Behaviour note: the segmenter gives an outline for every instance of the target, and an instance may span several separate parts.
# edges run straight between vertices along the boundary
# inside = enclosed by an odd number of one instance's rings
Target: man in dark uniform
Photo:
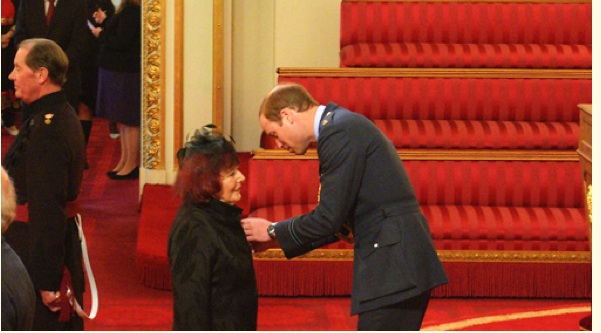
[[[61,292],[61,283],[65,283],[70,275],[73,291],[77,300],[82,304],[84,283],[80,240],[74,218],[76,212],[75,201],[79,195],[84,166],[84,144],[83,133],[75,112],[68,102],[61,87],[65,81],[69,61],[66,55],[56,42],[46,39],[29,39],[20,43],[14,62],[14,69],[9,78],[14,81],[16,96],[24,102],[32,113],[24,122],[21,129],[3,160],[3,164],[13,180],[17,196],[17,214],[16,221],[27,222],[27,228],[12,228],[20,222],[15,222],[7,232],[7,239],[24,261],[36,290],[37,302],[33,330],[83,330],[83,320],[69,313],[67,304],[60,302],[68,296]],[[13,230],[28,230],[28,236],[8,235]]]
[[[264,242],[276,239],[289,259],[336,240],[334,236],[348,224],[354,239],[354,271],[351,301],[351,315],[359,314],[358,330],[420,330],[432,288],[449,282],[432,242],[428,223],[420,208],[405,169],[393,145],[379,129],[368,119],[332,103],[320,106],[301,85],[293,84],[276,86],[263,101],[260,111],[260,123],[266,134],[272,136],[281,148],[299,155],[305,154],[311,143],[316,142],[320,168],[320,201],[316,208],[309,213],[276,223],[259,218],[249,218],[242,221],[248,241]]]
[[[81,72],[81,62],[95,62],[95,59],[83,59],[88,43],[89,30],[86,23],[87,13],[85,1],[79,0],[21,0],[17,16],[14,38],[16,45],[25,39],[36,38],[45,38],[55,41],[67,55],[69,62],[69,68],[67,74],[67,80],[63,88],[69,103],[77,112],[82,91]],[[92,126],[92,114],[81,113],[79,116],[85,139],[89,137]],[[30,114],[29,110],[24,106],[22,115],[24,120]]]

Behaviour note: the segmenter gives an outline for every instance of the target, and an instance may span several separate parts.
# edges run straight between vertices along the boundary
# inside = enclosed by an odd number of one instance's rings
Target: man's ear
[[[47,68],[45,67],[40,67],[36,73],[37,77],[39,83],[42,83],[48,80],[49,78],[49,73]]]
[[[280,110],[280,116],[282,120],[286,120],[287,122],[292,123],[293,121],[293,117],[292,119],[293,114],[293,110],[288,107],[285,107]]]

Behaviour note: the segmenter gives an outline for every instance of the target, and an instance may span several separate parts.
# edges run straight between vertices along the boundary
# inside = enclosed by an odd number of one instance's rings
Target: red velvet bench
[[[437,68],[509,68],[592,69],[592,0],[539,1],[505,0],[496,2],[455,0],[435,1],[390,0],[385,1],[361,0],[341,0],[340,53],[340,67],[386,67]]]

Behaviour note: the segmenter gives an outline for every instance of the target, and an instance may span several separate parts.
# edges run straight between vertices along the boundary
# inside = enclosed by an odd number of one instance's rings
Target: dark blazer
[[[406,171],[393,145],[373,123],[363,116],[330,102],[322,115],[317,145],[320,168],[321,191],[319,205],[310,213],[292,218],[276,225],[276,236],[287,257],[292,257],[334,240],[333,234],[339,231],[345,222],[352,226],[354,238],[354,270],[351,313],[356,314],[399,302],[418,295],[427,290],[448,282],[447,278],[432,242],[428,223],[420,208]]]
[[[69,70],[67,76],[67,82],[63,87],[70,104],[77,110],[78,97],[81,92],[81,87],[79,65],[79,61],[95,61],[95,59],[81,59],[85,48],[88,29],[86,21],[87,11],[84,0],[58,0],[49,26],[45,25],[46,18],[43,0],[20,0],[20,5],[17,16],[16,28],[14,37],[17,44],[25,39],[34,38],[45,38],[55,41],[65,52],[69,59]]]
[[[137,5],[128,5],[119,12],[106,20],[104,24],[105,28],[100,34],[99,38],[101,46],[99,60],[99,66],[105,69],[120,72],[139,73],[141,69],[141,8]]]

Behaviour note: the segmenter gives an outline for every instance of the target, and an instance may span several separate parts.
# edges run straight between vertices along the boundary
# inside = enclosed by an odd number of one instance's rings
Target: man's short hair
[[[280,112],[283,108],[288,107],[297,111],[298,112],[304,112],[313,106],[318,106],[319,104],[302,85],[294,83],[284,83],[276,86],[272,90],[264,99],[261,105],[259,115],[263,114],[268,120],[281,124],[281,119]]]
[[[25,39],[19,44],[19,48],[29,49],[29,53],[26,57],[25,62],[29,68],[35,71],[42,67],[47,68],[50,81],[60,86],[61,86],[66,82],[66,78],[69,62],[67,55],[57,43],[51,40],[42,38]]]
[[[1,232],[4,233],[15,218],[16,202],[16,197],[14,187],[10,178],[3,166],[1,169],[1,220],[2,218]]]

